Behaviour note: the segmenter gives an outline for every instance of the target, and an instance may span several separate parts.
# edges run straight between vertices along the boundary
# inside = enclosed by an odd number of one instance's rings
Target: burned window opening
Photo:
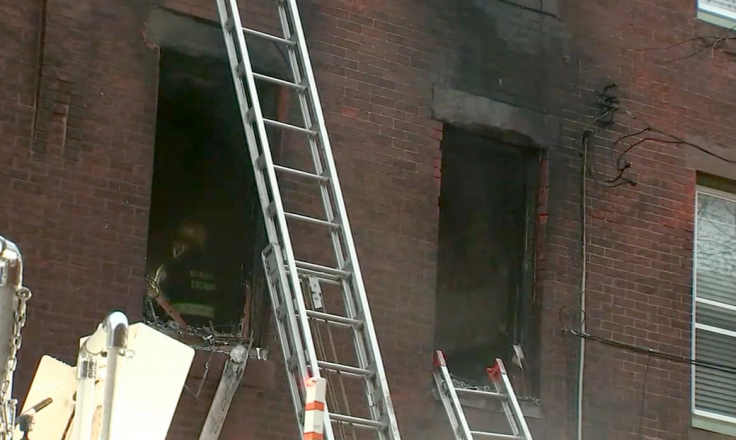
[[[236,97],[229,67],[225,59],[188,55],[165,47],[161,51],[157,124],[146,269],[149,280],[154,279],[162,264],[167,275],[158,286],[180,313],[190,319],[192,327],[207,327],[219,335],[245,338],[254,332],[254,346],[263,346],[263,334],[268,328],[269,307],[259,254],[266,244],[265,231]],[[172,320],[164,310],[147,297],[144,306],[144,315],[147,321],[160,325]],[[264,115],[271,116],[276,112],[278,89],[264,85],[259,92]],[[195,251],[185,253],[190,259],[173,258],[181,242],[191,244]],[[183,224],[189,225],[189,242],[182,235]],[[196,251],[204,238],[204,253]],[[196,240],[192,240],[192,228],[197,229]]]
[[[442,182],[440,194],[440,207],[435,342],[446,354],[450,371],[457,379],[470,385],[488,385],[485,368],[493,363],[495,358],[501,358],[509,371],[519,396],[532,397],[538,395],[538,368],[530,372],[528,367],[537,365],[539,332],[538,305],[534,293],[534,261],[537,190],[539,171],[539,151],[528,148],[517,148],[492,139],[470,134],[451,126],[445,126],[442,145]],[[513,361],[515,344],[520,346],[526,359],[523,372]]]

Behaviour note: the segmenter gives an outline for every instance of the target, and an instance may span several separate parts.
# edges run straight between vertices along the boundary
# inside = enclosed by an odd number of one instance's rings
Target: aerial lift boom
[[[21,331],[26,321],[26,303],[31,297],[30,291],[23,286],[23,265],[21,253],[14,243],[0,236],[0,378],[0,440],[11,440],[16,422],[16,409],[17,401],[12,398],[13,375],[17,365],[17,354],[22,342]]]

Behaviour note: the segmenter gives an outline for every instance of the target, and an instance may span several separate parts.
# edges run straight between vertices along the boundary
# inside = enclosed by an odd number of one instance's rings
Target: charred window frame
[[[162,47],[159,68],[159,108],[153,176],[151,218],[149,228],[147,273],[151,274],[167,252],[166,247],[170,240],[171,232],[162,233],[161,228],[171,228],[177,219],[167,217],[166,208],[153,206],[164,197],[156,197],[157,192],[166,192],[166,182],[156,175],[165,165],[161,153],[165,140],[161,138],[166,122],[162,122],[162,105],[172,106],[171,99],[172,89],[199,89],[200,102],[191,103],[192,107],[209,106],[202,114],[212,113],[211,129],[228,132],[218,134],[208,147],[214,150],[222,146],[228,149],[227,154],[240,164],[237,180],[248,181],[239,185],[247,189],[243,195],[233,194],[233,204],[240,213],[241,217],[249,220],[238,226],[233,226],[233,234],[246,237],[249,255],[238,255],[240,274],[240,291],[229,296],[245,295],[246,283],[250,299],[241,317],[240,336],[246,337],[244,326],[249,326],[254,333],[254,346],[263,347],[265,343],[264,336],[270,325],[270,306],[259,252],[268,244],[246,143],[229,65],[226,58],[211,55],[191,54],[178,48]],[[278,87],[259,83],[262,106],[267,117],[274,117],[277,111],[279,92]],[[275,149],[274,153],[278,156],[280,142],[279,133],[268,130]],[[193,116],[191,124],[201,123]],[[177,81],[173,86],[165,81]],[[184,96],[189,90],[179,90]],[[214,231],[222,236],[221,231]]]
[[[538,212],[540,177],[543,154],[543,150],[526,147],[519,147],[498,141],[493,138],[479,136],[446,124],[443,145],[443,179],[440,200],[440,227],[438,273],[438,297],[435,334],[438,348],[443,349],[446,353],[451,372],[460,378],[460,374],[453,372],[453,349],[448,350],[441,334],[448,325],[442,323],[447,317],[447,310],[441,302],[447,301],[449,292],[444,292],[447,276],[448,266],[447,257],[442,254],[448,252],[447,223],[441,210],[450,209],[447,191],[454,173],[446,169],[449,156],[446,149],[452,144],[467,142],[479,145],[483,148],[503,150],[508,155],[517,155],[518,175],[523,181],[523,189],[519,189],[518,193],[523,199],[516,207],[523,212],[520,220],[523,230],[517,242],[521,255],[514,281],[514,292],[508,291],[507,316],[511,324],[507,329],[509,342],[502,353],[491,354],[485,357],[479,354],[478,362],[490,363],[494,357],[501,357],[509,365],[513,354],[512,344],[517,344],[522,347],[526,360],[523,377],[516,375],[514,385],[519,396],[533,398],[539,396],[540,386],[539,362],[540,344],[541,298],[537,295],[536,274],[537,238],[539,234],[537,218]]]

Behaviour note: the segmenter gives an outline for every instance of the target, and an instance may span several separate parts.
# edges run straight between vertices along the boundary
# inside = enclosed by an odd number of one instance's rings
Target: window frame
[[[708,23],[725,28],[732,28],[736,27],[736,11],[731,11],[715,6],[705,4],[703,0],[696,0],[696,18]]]
[[[728,330],[704,324],[699,324],[697,320],[696,309],[698,303],[709,305],[736,312],[736,306],[705,299],[698,298],[697,291],[697,275],[698,265],[697,261],[698,229],[700,218],[698,211],[698,203],[701,195],[705,195],[720,198],[736,204],[736,193],[729,192],[698,184],[696,188],[694,204],[693,262],[692,292],[691,327],[691,353],[697,360],[696,341],[696,329],[736,338],[736,331]],[[696,372],[696,367],[693,363],[691,367],[691,390],[690,403],[693,427],[736,437],[736,416],[730,417],[702,410],[696,408],[696,392],[695,388]]]

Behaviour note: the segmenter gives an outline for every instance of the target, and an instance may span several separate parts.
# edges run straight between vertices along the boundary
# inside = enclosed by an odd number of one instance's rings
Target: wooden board
[[[52,398],[53,402],[35,415],[33,429],[29,437],[33,439],[56,440],[63,440],[66,431],[74,411],[74,395],[76,391],[76,379],[75,368],[53,358],[49,356],[43,356],[36,371],[33,381],[20,414],[47,398]],[[16,429],[14,437],[21,438],[22,434]]]

